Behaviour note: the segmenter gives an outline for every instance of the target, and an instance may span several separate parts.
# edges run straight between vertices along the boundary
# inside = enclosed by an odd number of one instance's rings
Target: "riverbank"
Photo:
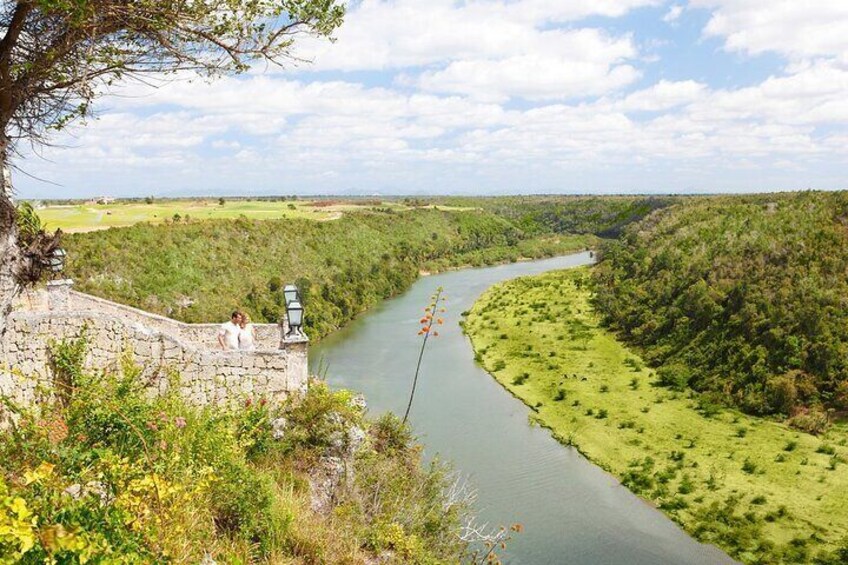
[[[67,236],[64,241],[68,256],[66,275],[75,281],[77,290],[187,322],[207,322],[225,317],[235,309],[245,310],[254,322],[276,322],[284,309],[283,288],[292,282],[299,287],[305,306],[305,331],[315,341],[348,324],[356,315],[408,289],[417,280],[420,270],[439,271],[462,265],[478,266],[512,261],[522,257],[546,257],[565,254],[592,245],[593,235],[526,234],[506,220],[485,212],[420,209],[404,213],[376,212],[349,213],[334,222],[317,222],[303,219],[182,221],[168,225],[141,224],[130,227]]]
[[[589,271],[578,269],[507,281],[488,290],[470,310],[464,326],[475,348],[477,360],[506,388],[534,410],[533,419],[550,429],[560,442],[577,447],[585,456],[620,479],[631,491],[652,502],[699,540],[715,544],[745,563],[842,562],[834,550],[843,546],[848,524],[847,430],[839,426],[821,438],[801,433],[780,424],[700,403],[697,397],[654,386],[655,376],[642,360],[599,326],[584,280]]]

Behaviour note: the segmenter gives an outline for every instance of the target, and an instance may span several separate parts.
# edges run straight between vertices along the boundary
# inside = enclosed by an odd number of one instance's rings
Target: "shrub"
[[[123,563],[200,562],[208,551],[218,562],[233,563],[314,560],[329,562],[354,562],[373,539],[421,563],[458,562],[466,547],[456,536],[471,499],[458,493],[448,468],[437,462],[425,467],[409,430],[395,416],[385,415],[369,427],[370,442],[366,441],[354,461],[356,484],[342,490],[332,519],[310,514],[307,477],[324,455],[347,447],[338,441],[352,425],[366,425],[347,391],[332,391],[321,382],[312,382],[307,394],[274,408],[260,399],[226,410],[193,408],[174,395],[152,399],[135,367],[114,373],[80,373],[72,362],[76,383],[66,405],[60,403],[41,412],[21,410],[13,432],[0,435],[0,561],[31,563],[119,562]],[[372,527],[393,523],[403,525],[404,538],[376,535]],[[271,419],[285,418],[285,438],[273,440]],[[67,352],[68,343],[55,349]]]
[[[671,364],[660,367],[657,372],[659,385],[668,387],[677,390],[683,390],[687,387],[692,376],[691,371],[687,366],[680,364]]]
[[[831,445],[823,443],[817,447],[816,452],[817,453],[829,455],[834,455],[836,452],[835,448]]]

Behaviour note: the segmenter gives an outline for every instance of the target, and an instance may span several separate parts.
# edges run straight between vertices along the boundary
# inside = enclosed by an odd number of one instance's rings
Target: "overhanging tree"
[[[23,287],[39,279],[43,257],[57,246],[58,237],[39,230],[21,232],[21,226],[32,225],[15,207],[10,170],[22,144],[46,144],[50,133],[90,113],[91,102],[117,81],[193,71],[207,77],[244,72],[258,60],[283,65],[297,61],[293,51],[296,41],[305,36],[329,37],[342,21],[345,8],[339,0],[20,0],[1,2],[0,15],[0,174],[0,336],[5,328],[5,320],[14,298]]]

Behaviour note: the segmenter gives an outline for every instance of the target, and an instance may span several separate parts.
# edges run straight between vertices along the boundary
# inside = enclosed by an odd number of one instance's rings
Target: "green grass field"
[[[408,208],[399,202],[362,200],[341,200],[337,201],[315,200],[278,201],[264,200],[226,200],[222,206],[217,199],[156,200],[149,205],[143,201],[121,202],[105,205],[99,204],[51,205],[38,209],[38,214],[48,229],[60,228],[67,233],[77,233],[117,227],[124,227],[143,222],[158,223],[174,220],[176,214],[182,220],[234,219],[242,216],[252,219],[304,218],[323,221],[337,219],[347,212],[372,208],[403,210]],[[439,206],[440,209],[461,209],[455,207]]]
[[[739,412],[702,404],[694,393],[677,392],[654,385],[655,375],[636,354],[599,326],[587,288],[588,270],[578,269],[518,279],[494,287],[483,295],[466,317],[465,325],[480,362],[501,384],[535,410],[531,419],[549,428],[561,442],[576,446],[586,457],[618,477],[630,490],[651,501],[700,540],[718,545],[745,563],[845,563],[848,556],[848,428],[835,424],[823,438],[801,433],[777,422],[747,416]]]

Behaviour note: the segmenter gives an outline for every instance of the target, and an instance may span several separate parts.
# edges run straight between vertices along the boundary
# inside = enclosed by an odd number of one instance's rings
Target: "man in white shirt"
[[[231,320],[221,325],[221,326],[218,332],[218,342],[222,349],[227,350],[235,350],[239,349],[239,339],[241,315],[239,311],[232,312]]]

